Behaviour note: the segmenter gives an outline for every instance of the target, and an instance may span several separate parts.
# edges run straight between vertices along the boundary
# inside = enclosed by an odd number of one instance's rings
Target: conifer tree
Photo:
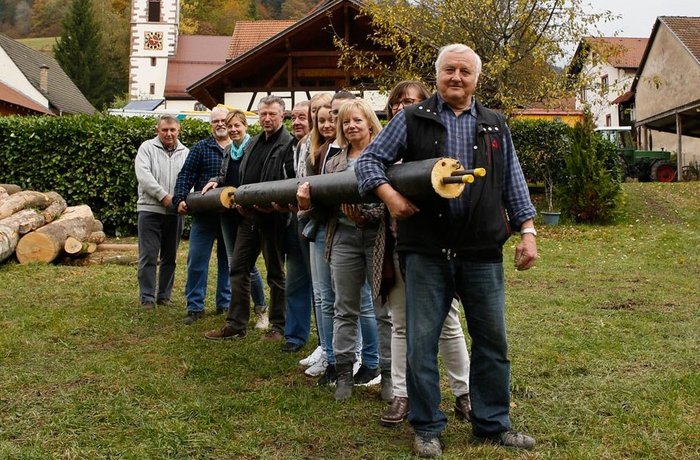
[[[62,23],[63,30],[59,39],[54,46],[54,54],[61,67],[93,105],[100,110],[111,100],[111,94],[107,94],[107,69],[103,53],[103,41],[99,24],[94,15],[92,0],[73,0],[69,10]]]

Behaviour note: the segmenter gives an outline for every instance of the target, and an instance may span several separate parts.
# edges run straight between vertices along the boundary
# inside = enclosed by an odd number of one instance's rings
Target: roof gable
[[[389,62],[395,57],[391,51],[382,49],[372,42],[373,29],[370,18],[361,14],[363,2],[359,0],[329,0],[320,4],[303,18],[284,30],[272,36],[255,47],[236,57],[214,72],[187,88],[188,93],[209,107],[222,103],[226,92],[257,92],[334,91],[340,88],[355,87],[374,88],[372,79],[373,69],[356,67],[338,68],[339,51],[334,44],[334,38],[339,36],[347,39],[358,52],[373,50],[384,62]]]
[[[166,98],[191,98],[184,89],[189,85],[214,71],[225,63],[230,37],[226,36],[212,36],[194,35],[192,36],[179,36],[176,56],[168,58],[168,64],[164,94]]]
[[[90,114],[95,113],[95,109],[66,74],[54,58],[34,50],[0,33],[0,45],[15,64],[34,87],[40,91],[40,69],[42,65],[48,66],[49,70],[47,98],[56,111],[70,114],[77,113],[83,113]]]
[[[612,67],[624,69],[636,69],[639,65],[641,61],[649,39],[645,38],[611,37],[584,37],[581,40],[571,62],[569,74],[579,74],[586,62],[587,62],[592,51],[596,52],[597,56]]]
[[[30,98],[10,87],[0,82],[0,102],[5,102],[9,104],[22,107],[33,113],[39,113],[46,114],[50,113],[48,109]]]
[[[657,18],[663,22],[685,47],[694,58],[700,63],[700,17],[685,17],[677,16],[675,17],[667,16]]]
[[[298,21],[292,20],[263,20],[259,21],[237,21],[229,45],[227,55],[227,60],[234,59],[249,50],[259,45],[271,37],[294,25]]]

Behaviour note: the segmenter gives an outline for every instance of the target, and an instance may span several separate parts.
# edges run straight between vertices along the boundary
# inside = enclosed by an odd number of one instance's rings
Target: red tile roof
[[[237,21],[233,32],[228,50],[227,60],[233,59],[262,43],[268,39],[297,23],[297,20],[261,20],[257,21]]]
[[[665,16],[657,18],[668,27],[671,31],[683,44],[699,63],[700,61],[700,17]]]
[[[168,67],[165,88],[165,96],[171,98],[191,98],[185,91],[187,87],[225,64],[230,37],[226,36],[205,36],[199,35],[185,36],[181,35],[178,39],[177,54],[168,60]]]
[[[0,102],[5,102],[14,105],[23,107],[31,111],[46,114],[51,113],[48,109],[37,102],[12,88],[0,82]]]
[[[607,50],[612,54],[605,58],[608,63],[614,67],[621,68],[637,68],[640,63],[647,45],[648,38],[605,37],[589,37],[584,39],[601,50]]]

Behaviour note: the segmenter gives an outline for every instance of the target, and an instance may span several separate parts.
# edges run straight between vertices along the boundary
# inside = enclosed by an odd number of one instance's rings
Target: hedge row
[[[133,169],[133,162],[139,145],[145,140],[154,136],[154,119],[94,115],[62,117],[0,117],[0,183],[15,183],[26,189],[58,192],[71,204],[88,204],[98,218],[102,220],[108,233],[116,235],[134,235],[136,230],[136,181]],[[534,122],[512,121],[511,125],[512,135],[528,180],[540,181],[536,158],[541,149],[549,149],[559,154],[569,129],[563,123],[538,121]],[[180,139],[188,147],[209,134],[208,123],[196,120],[183,120]],[[258,132],[260,127],[254,126],[251,133]]]
[[[26,189],[42,191],[56,191],[64,197],[69,204],[89,204],[98,219],[102,220],[108,233],[119,235],[135,235],[136,223],[136,194],[137,187],[133,163],[139,144],[155,135],[153,118],[102,116],[91,116],[47,117],[0,117],[0,183],[15,183]],[[208,135],[208,124],[198,120],[183,120],[180,139],[186,146]]]

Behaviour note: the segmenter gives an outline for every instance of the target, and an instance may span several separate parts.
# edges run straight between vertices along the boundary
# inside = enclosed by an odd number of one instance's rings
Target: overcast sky
[[[604,35],[611,36],[615,31],[619,31],[619,36],[628,37],[649,37],[657,16],[691,16],[700,17],[700,0],[585,0],[591,5],[594,11],[608,10],[617,15],[622,15],[619,19],[609,23],[598,25]]]

